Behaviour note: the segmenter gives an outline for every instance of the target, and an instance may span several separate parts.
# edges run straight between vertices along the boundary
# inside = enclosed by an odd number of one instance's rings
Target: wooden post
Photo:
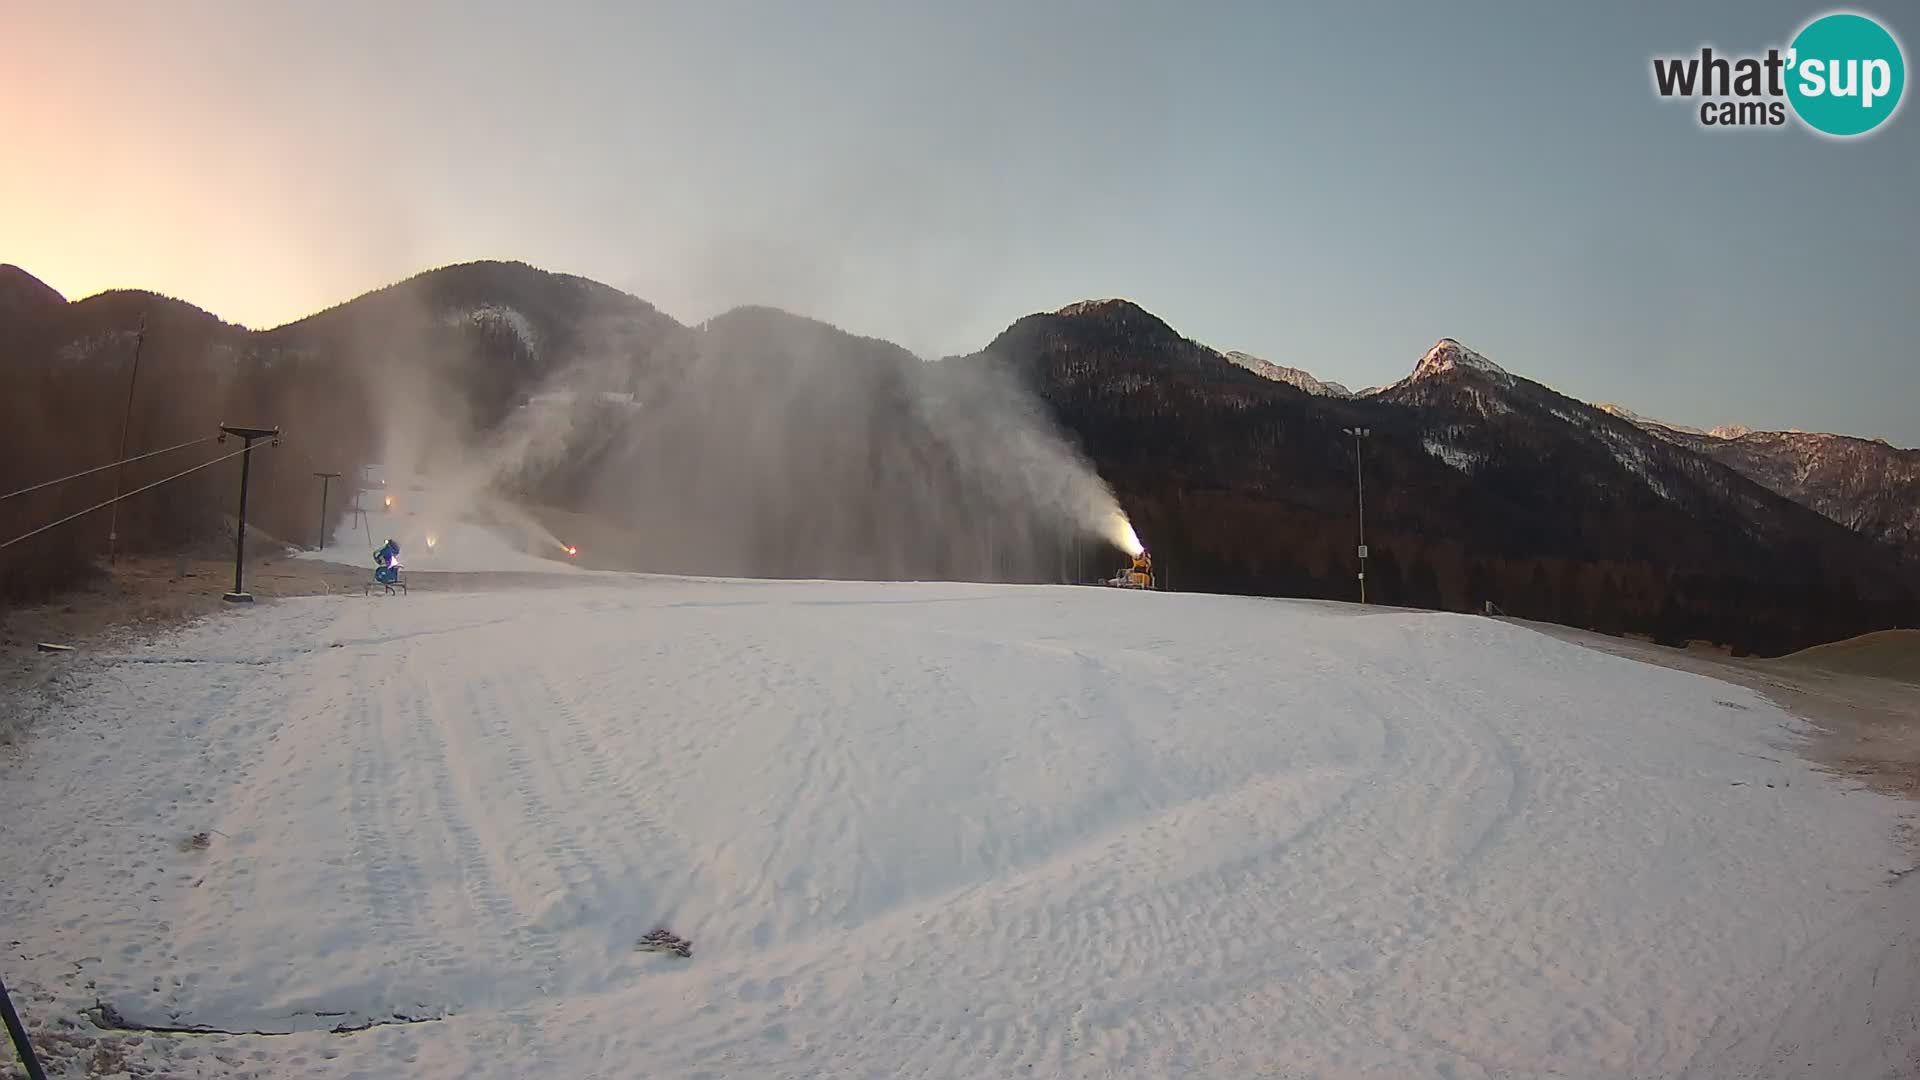
[[[0,982],[0,1011],[19,1058],[25,1068],[30,1080],[46,1080],[46,1076],[33,1050],[27,1033],[11,1001],[3,982]]]
[[[120,462],[115,471],[115,499],[110,508],[110,524],[108,552],[110,566],[117,560],[117,513],[123,484],[122,480],[130,426],[130,418],[137,380],[137,374],[146,331],[146,321],[143,315],[137,335],[124,411],[119,451],[116,461]]]

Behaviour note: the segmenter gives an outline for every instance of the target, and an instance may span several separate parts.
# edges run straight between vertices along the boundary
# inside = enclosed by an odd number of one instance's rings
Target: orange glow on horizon
[[[8,164],[0,173],[0,262],[16,265],[73,301],[117,289],[144,290],[179,299],[256,331],[294,321],[437,263],[460,261],[465,252],[427,252],[414,247],[409,226],[413,203],[396,195],[362,132],[299,123],[305,100],[298,92],[235,94],[233,80],[260,76],[264,59],[238,61],[234,70],[196,70],[208,23],[232,19],[218,12],[131,5],[113,9],[33,5],[9,14],[0,47],[0,139]]]

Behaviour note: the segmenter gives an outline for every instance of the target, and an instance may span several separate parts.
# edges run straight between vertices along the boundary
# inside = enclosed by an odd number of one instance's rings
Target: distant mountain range
[[[1819,512],[1839,524],[1912,553],[1920,549],[1920,449],[1896,448],[1882,439],[1797,431],[1756,431],[1738,423],[1702,429],[1651,419],[1618,404],[1602,403],[1594,407],[1669,442],[1714,459],[1783,496]],[[1338,383],[1323,382],[1302,369],[1280,365],[1240,352],[1226,352],[1223,357],[1248,370],[1319,396],[1349,398],[1356,396]],[[1496,365],[1451,339],[1443,339],[1419,362],[1410,378],[1460,365],[1491,374],[1506,374]],[[1361,392],[1363,398],[1378,395],[1385,387]],[[1444,448],[1435,451],[1445,456],[1454,453]]]
[[[984,472],[967,447],[996,438],[993,417],[1041,409],[1116,489],[1173,588],[1346,598],[1356,595],[1355,442],[1348,429],[1369,428],[1364,444],[1369,600],[1413,606],[1504,611],[1578,625],[1773,652],[1920,620],[1920,565],[1911,555],[1920,519],[1920,453],[1844,436],[1690,431],[1570,399],[1443,337],[1396,383],[1356,394],[1299,369],[1194,343],[1128,300],[1089,301],[1019,319],[978,353],[925,363],[899,347],[769,308],[745,308],[688,328],[641,300],[589,280],[504,262],[436,269],[270,332],[245,331],[181,301],[133,291],[68,302],[17,267],[0,267],[0,487],[113,459],[136,339],[142,356],[130,447],[159,446],[229,419],[284,424],[287,446],[256,463],[258,512],[270,529],[295,538],[314,531],[314,470],[347,471],[395,452],[382,433],[404,432],[423,466],[510,425],[516,409],[566,370],[568,386],[630,403],[585,422],[564,455],[534,463],[510,482],[526,496],[618,519],[635,538],[625,564],[648,569],[779,575],[1093,580],[1117,559],[1022,509],[1021,477]],[[183,506],[218,515],[232,478],[212,478],[124,517],[122,531],[163,546]],[[35,557],[90,551],[94,532],[81,530]]]
[[[1669,441],[1719,461],[1772,490],[1820,512],[1840,524],[1897,547],[1911,558],[1920,548],[1920,450],[1896,448],[1883,439],[1798,431],[1755,431],[1743,425],[1725,425],[1706,430],[1652,420],[1615,405],[1601,405],[1603,409]]]
[[[1355,595],[1354,427],[1373,431],[1365,443],[1370,597],[1411,606],[1469,608],[1489,600],[1510,612],[1607,630],[1648,632],[1671,642],[1697,638],[1774,651],[1798,640],[1845,636],[1841,628],[1914,620],[1914,572],[1897,551],[1783,496],[1719,461],[1508,371],[1456,341],[1442,338],[1400,382],[1351,398],[1303,391],[1293,377],[1275,378],[1184,338],[1136,305],[1117,300],[1019,320],[982,354],[1018,365],[1123,494],[1150,544],[1188,588],[1345,597]]]

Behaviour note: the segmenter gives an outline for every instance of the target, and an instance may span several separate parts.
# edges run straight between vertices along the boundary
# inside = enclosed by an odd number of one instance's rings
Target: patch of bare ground
[[[1920,685],[1920,629],[1891,629],[1812,647],[1781,658],[1785,664],[1843,674],[1863,675]]]

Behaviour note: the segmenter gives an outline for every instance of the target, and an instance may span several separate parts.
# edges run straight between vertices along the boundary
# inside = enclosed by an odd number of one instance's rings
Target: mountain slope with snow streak
[[[119,1036],[123,1050],[176,1075],[492,1077],[747,1076],[1698,1076],[1881,1075],[1913,1059],[1920,962],[1910,854],[1892,839],[1903,804],[1821,775],[1781,749],[1799,724],[1748,690],[1596,653],[1488,619],[1229,597],[961,584],[764,583],[620,577],[582,587],[285,601],[227,614],[85,671],[20,759],[0,764],[0,810],[16,828],[0,857],[0,916],[17,942],[6,975],[39,1026],[103,1000],[131,1021],[287,1036]],[[634,951],[659,926],[692,942],[690,958]],[[341,1036],[317,1029],[396,1017],[441,1018]]]
[[[1227,360],[1265,378],[1286,383],[1314,396],[1338,398],[1352,398],[1354,394],[1340,383],[1320,380],[1302,369],[1276,364],[1263,358],[1239,351],[1229,351],[1222,354]]]
[[[1505,369],[1454,340],[1443,338],[1424,354],[1409,375],[1379,392],[1375,399],[1417,411],[1426,453],[1474,475],[1477,482],[1512,485],[1528,504],[1553,491],[1581,493],[1564,513],[1587,513],[1603,502],[1634,520],[1634,529],[1622,528],[1616,535],[1635,536],[1654,515],[1679,515],[1715,522],[1715,535],[1706,543],[1718,549],[1731,539],[1770,559],[1787,550],[1811,527],[1827,532],[1820,510],[1802,503],[1722,456],[1721,447],[1746,443],[1693,435],[1624,415],[1619,408],[1586,404]],[[1853,535],[1830,535],[1846,553],[1830,566],[1855,566],[1881,556]],[[1658,564],[1672,568],[1679,521],[1660,528],[1665,549]]]
[[[1891,446],[1886,440],[1827,433],[1794,431],[1756,431],[1742,424],[1719,425],[1707,430],[1650,419],[1618,405],[1602,404],[1595,407],[1658,437],[1720,463],[1780,495],[1817,512],[1843,526],[1898,549],[1911,550],[1920,533],[1920,450]]]
[[[1668,431],[1687,435],[1723,437],[1719,433],[1725,428],[1717,427],[1711,432],[1686,425],[1657,420],[1642,415],[1622,405],[1602,402],[1593,404],[1596,409],[1657,434]]]
[[[1723,435],[1720,428],[1711,436],[1672,431],[1661,433],[1664,438],[1724,464],[1773,491],[1818,512],[1836,522],[1890,546],[1912,552],[1920,538],[1920,449],[1898,448],[1881,441],[1827,433],[1742,431]]]

